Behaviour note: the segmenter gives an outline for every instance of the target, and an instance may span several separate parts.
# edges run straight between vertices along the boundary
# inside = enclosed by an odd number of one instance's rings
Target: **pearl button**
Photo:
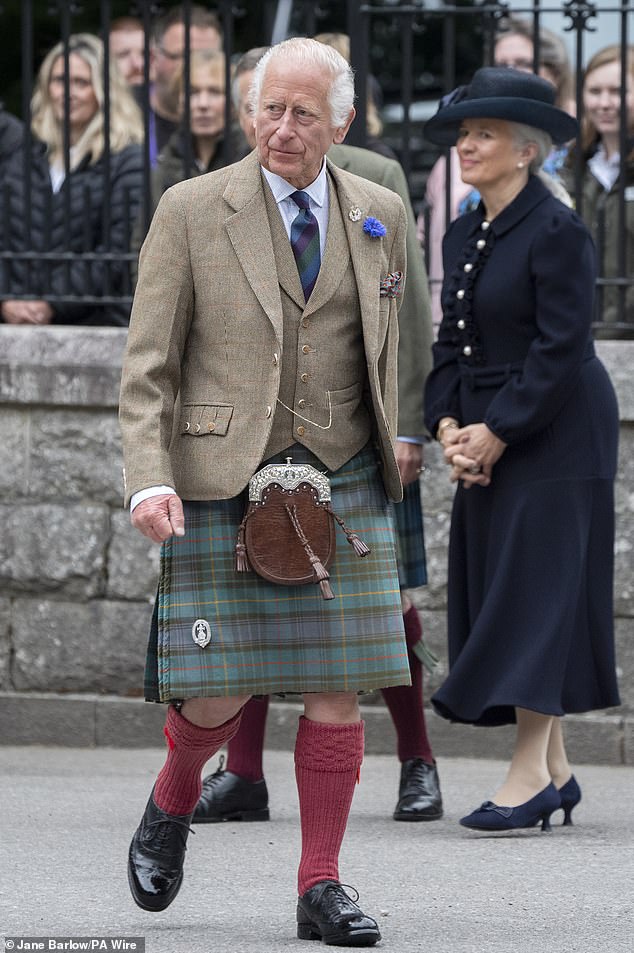
[[[465,326],[465,322],[464,319],[459,319],[457,323],[457,325],[460,330],[464,330]]]
[[[464,298],[465,294],[465,293],[464,289],[460,289],[457,293],[456,296],[458,300],[462,300]]]
[[[307,373],[302,373],[300,377],[300,380],[304,383],[308,382],[309,376]]]
[[[465,273],[469,273],[471,272],[473,268],[473,264],[471,263],[466,263],[464,266],[464,271]]]
[[[485,239],[481,239],[477,241],[476,246],[478,250],[481,250],[485,248],[486,244],[486,240]]]
[[[305,433],[305,428],[301,425],[297,427],[297,433],[299,436],[303,436]]]
[[[302,409],[306,406],[306,402],[303,398],[298,401],[298,406],[301,410]]]
[[[470,356],[472,353],[472,349],[470,345],[466,345],[463,349],[463,354],[466,356]]]
[[[490,226],[489,222],[485,220],[481,224],[481,229],[484,231],[488,230]]]

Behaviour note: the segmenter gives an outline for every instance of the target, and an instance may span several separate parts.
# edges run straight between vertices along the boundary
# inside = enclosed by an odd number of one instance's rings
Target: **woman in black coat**
[[[6,297],[0,310],[4,322],[18,324],[128,325],[129,306],[115,299],[131,293],[129,260],[131,227],[137,216],[142,192],[142,122],[140,112],[115,65],[111,63],[109,150],[104,127],[103,42],[90,34],[78,34],[69,38],[69,165],[67,169],[64,142],[65,61],[62,43],[53,48],[45,58],[39,72],[32,104],[33,149],[28,161],[20,149],[7,166],[0,202],[0,215],[3,247],[16,255],[1,279],[0,289]],[[31,260],[17,257],[21,252],[34,255]]]
[[[535,174],[553,143],[571,140],[576,133],[576,121],[554,105],[554,88],[540,78],[509,69],[485,68],[426,124],[425,135],[440,145],[457,145],[463,179],[482,193],[480,208],[452,223],[444,239],[443,316],[426,393],[427,425],[441,442],[457,488],[453,507],[449,554],[448,611],[450,674],[432,700],[437,711],[450,720],[479,725],[517,724],[516,746],[507,777],[493,797],[461,822],[467,828],[503,830],[549,823],[551,813],[562,807],[566,823],[581,794],[566,757],[560,716],[619,704],[615,672],[612,603],[614,492],[619,417],[614,392],[590,338],[596,267],[594,245],[578,215],[558,201]]]

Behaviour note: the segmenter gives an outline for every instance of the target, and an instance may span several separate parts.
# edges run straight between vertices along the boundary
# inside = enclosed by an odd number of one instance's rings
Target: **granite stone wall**
[[[139,695],[147,633],[156,583],[158,548],[133,531],[122,505],[122,463],[117,421],[118,388],[126,331],[112,328],[0,327],[0,677],[0,692]],[[616,341],[597,345],[618,390],[622,418],[620,468],[617,492],[617,520],[615,605],[619,666],[623,707],[612,715],[634,712],[634,385],[630,368],[634,365],[634,342]],[[427,692],[440,682],[446,670],[444,609],[446,548],[452,492],[436,444],[426,450],[427,469],[421,481],[426,520],[426,538],[430,583],[413,595],[421,611],[428,641],[440,660]]]

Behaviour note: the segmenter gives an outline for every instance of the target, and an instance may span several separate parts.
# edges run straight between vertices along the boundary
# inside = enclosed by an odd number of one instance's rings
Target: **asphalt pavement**
[[[154,915],[133,904],[126,881],[126,851],[164,756],[160,749],[17,747],[0,747],[0,938],[29,937],[47,938],[47,945],[29,949],[90,949],[79,938],[144,937],[146,953],[298,953],[308,945],[295,936],[295,876],[299,847],[299,827],[292,752],[267,750],[265,757],[272,821],[195,826],[190,837],[183,889],[168,910]],[[552,835],[536,829],[501,835],[478,834],[459,827],[458,819],[493,793],[505,773],[503,762],[479,759],[438,759],[446,812],[443,820],[427,823],[397,823],[391,819],[398,783],[398,764],[392,756],[367,755],[355,797],[340,866],[341,879],[359,889],[361,907],[377,919],[384,938],[376,949],[399,953],[634,953],[634,767],[582,765],[576,772],[584,798],[573,814],[574,827],[561,827],[562,812],[554,814]],[[13,952],[30,948],[17,940]]]

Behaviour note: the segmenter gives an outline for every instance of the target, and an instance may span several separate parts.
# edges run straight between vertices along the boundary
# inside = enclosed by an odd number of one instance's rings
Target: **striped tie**
[[[304,191],[296,191],[289,196],[299,206],[299,211],[292,223],[290,239],[306,301],[308,301],[318,276],[321,261],[320,250],[319,226],[317,220],[309,207],[309,196]]]

